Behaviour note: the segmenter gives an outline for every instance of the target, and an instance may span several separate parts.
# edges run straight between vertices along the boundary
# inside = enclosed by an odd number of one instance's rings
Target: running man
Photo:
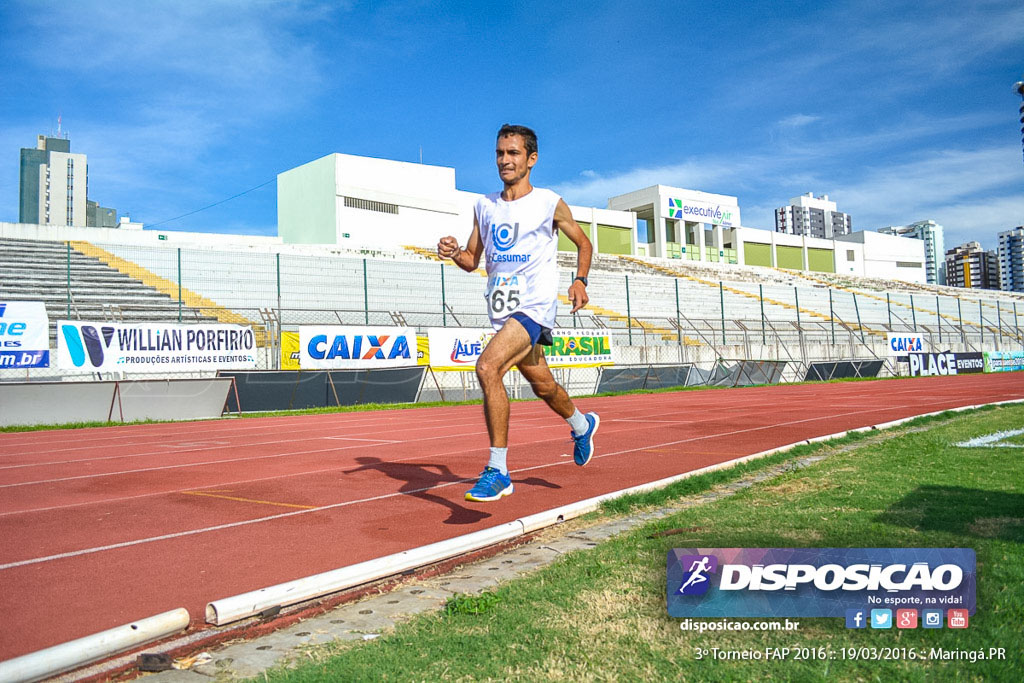
[[[593,438],[600,423],[596,413],[581,414],[562,387],[554,381],[541,347],[551,346],[557,303],[558,276],[556,258],[559,229],[578,247],[577,276],[567,292],[575,313],[589,303],[586,288],[592,253],[591,242],[573,218],[567,204],[555,192],[530,185],[530,172],[538,160],[537,137],[528,127],[505,124],[497,134],[496,165],[505,190],[485,195],[476,203],[473,229],[465,249],[460,248],[454,236],[443,237],[436,252],[468,272],[475,270],[484,255],[488,280],[486,298],[490,320],[496,332],[476,363],[476,373],[483,391],[484,413],[490,440],[490,458],[476,485],[466,493],[465,500],[481,502],[497,500],[514,492],[507,465],[509,402],[502,379],[514,365],[528,381],[534,393],[569,423],[574,441],[574,462],[586,466],[595,451]]]

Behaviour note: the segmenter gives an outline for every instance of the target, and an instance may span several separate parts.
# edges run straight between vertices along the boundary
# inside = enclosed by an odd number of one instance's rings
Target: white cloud
[[[795,114],[784,118],[777,122],[777,126],[781,128],[798,128],[803,127],[821,120],[820,116],[801,114]]]

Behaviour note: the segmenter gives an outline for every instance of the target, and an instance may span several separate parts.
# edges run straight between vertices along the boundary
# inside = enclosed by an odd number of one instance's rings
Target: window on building
[[[391,214],[398,214],[399,205],[350,197],[346,196],[344,199],[344,206],[347,208],[354,208]]]
[[[847,250],[846,253],[847,257],[847,261],[855,261],[855,251],[853,250]]]

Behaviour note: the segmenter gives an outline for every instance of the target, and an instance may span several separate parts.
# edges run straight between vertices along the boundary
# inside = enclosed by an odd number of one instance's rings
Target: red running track
[[[595,457],[585,469],[573,465],[567,425],[538,401],[513,404],[509,459],[516,494],[495,504],[466,503],[462,496],[486,461],[487,437],[479,406],[470,406],[0,434],[0,661],[183,606],[199,628],[208,602],[479,530],[547,509],[821,435],[960,406],[1024,398],[1022,376],[1012,373],[821,385],[797,385],[581,399],[580,409],[598,411],[602,418]]]

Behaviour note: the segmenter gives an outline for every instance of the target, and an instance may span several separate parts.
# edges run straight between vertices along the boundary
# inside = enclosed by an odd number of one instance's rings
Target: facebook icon
[[[867,627],[866,609],[846,609],[846,628],[862,629]]]

